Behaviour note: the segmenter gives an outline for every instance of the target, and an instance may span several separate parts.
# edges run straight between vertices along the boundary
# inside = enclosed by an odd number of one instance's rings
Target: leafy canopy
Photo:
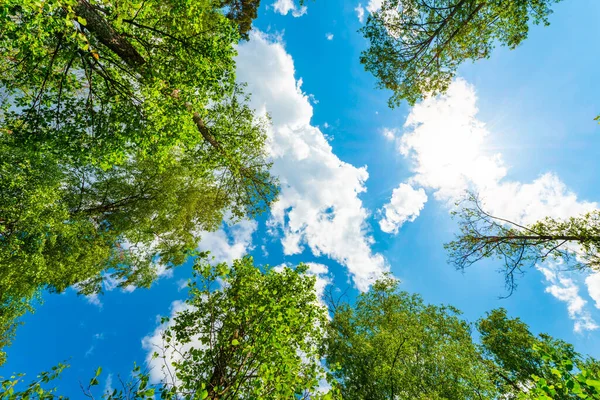
[[[267,119],[256,118],[242,86],[234,83],[234,46],[239,38],[236,25],[224,15],[223,6],[210,0],[157,0],[107,2],[99,0],[6,0],[0,6],[0,307],[0,334],[9,339],[14,332],[14,319],[27,309],[36,292],[43,289],[60,292],[75,284],[83,293],[100,292],[102,279],[110,275],[122,285],[149,286],[156,277],[157,262],[168,268],[182,263],[185,257],[193,254],[201,232],[217,229],[225,214],[236,220],[261,212],[274,200],[277,190],[265,149]]]
[[[297,398],[332,399],[327,395],[318,392],[319,380],[325,376],[319,357],[319,346],[323,339],[327,321],[325,308],[318,303],[315,288],[315,277],[306,274],[307,266],[300,265],[294,269],[286,267],[280,270],[267,267],[255,267],[250,257],[235,261],[230,267],[224,263],[213,266],[200,256],[196,261],[185,309],[174,316],[173,320],[163,319],[167,325],[162,337],[162,344],[153,357],[163,360],[164,381],[157,384],[151,383],[147,372],[135,366],[132,379],[119,380],[123,386],[101,396],[106,399],[153,399],[155,395],[163,399],[293,399]],[[27,392],[40,393],[39,397],[56,395],[56,389],[46,387],[56,374],[46,378],[47,374],[41,374],[41,380],[21,389],[22,376],[1,381],[4,392],[2,398],[22,398]],[[87,385],[82,387],[84,394],[91,398],[98,390],[101,367]]]
[[[389,277],[374,284],[370,291],[359,296],[354,307],[346,304],[336,308],[327,334],[326,361],[334,376],[339,382],[343,399],[465,399],[494,398],[495,388],[492,384],[487,368],[471,338],[469,325],[458,317],[459,313],[454,307],[426,305],[418,295],[412,295],[398,290],[398,282]]]
[[[368,17],[366,24],[361,30],[365,38],[369,40],[371,46],[362,53],[360,60],[364,67],[376,77],[379,88],[390,89],[393,93],[389,101],[390,106],[398,106],[403,99],[412,104],[427,95],[433,95],[446,91],[460,64],[468,60],[476,60],[489,57],[494,45],[499,44],[515,49],[527,36],[530,23],[549,25],[550,6],[560,0],[384,0],[380,9]]]

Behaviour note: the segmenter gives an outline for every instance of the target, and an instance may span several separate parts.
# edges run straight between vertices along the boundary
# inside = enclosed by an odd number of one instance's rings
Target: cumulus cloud
[[[241,258],[252,249],[252,236],[258,225],[256,221],[250,220],[243,220],[234,224],[224,223],[222,228],[214,232],[203,232],[201,241],[198,246],[198,250],[203,251],[209,251],[215,263],[226,262],[230,264],[233,260]]]
[[[382,255],[373,253],[370,247],[373,241],[369,234],[366,221],[368,213],[358,195],[366,191],[365,185],[368,175],[366,167],[358,168],[341,160],[334,154],[331,146],[319,128],[311,125],[313,109],[308,96],[301,90],[301,79],[296,79],[293,59],[286,51],[280,40],[274,39],[255,31],[248,42],[241,44],[238,49],[238,78],[248,83],[248,88],[252,95],[253,108],[262,113],[269,112],[272,120],[269,141],[269,149],[273,162],[272,172],[280,178],[281,190],[278,202],[273,205],[269,222],[272,230],[282,232],[281,241],[285,254],[300,254],[307,246],[315,256],[325,255],[347,267],[358,289],[366,290],[371,282],[389,268]]]
[[[388,233],[397,233],[400,227],[406,222],[413,222],[418,216],[423,208],[427,200],[427,196],[424,190],[420,188],[416,190],[410,185],[402,182],[393,192],[389,203],[384,206],[383,211],[384,216],[379,222],[381,230]]]
[[[174,318],[178,313],[185,310],[189,310],[191,306],[182,301],[175,301],[171,304],[170,311],[170,318],[168,322],[160,325],[150,334],[146,336],[142,339],[142,348],[147,352],[146,359],[147,366],[149,367],[149,375],[151,383],[167,382],[172,384],[176,383],[174,372],[173,363],[181,360],[183,354],[193,348],[200,348],[204,345],[198,340],[194,340],[176,349],[171,346],[167,346],[163,338],[163,333],[175,323]],[[154,357],[156,353],[159,357]]]
[[[478,119],[477,97],[473,86],[458,78],[450,86],[446,95],[427,98],[412,108],[404,126],[404,133],[398,140],[398,151],[410,162],[413,175],[408,180],[408,184],[431,191],[435,199],[449,205],[463,198],[466,190],[472,190],[481,197],[487,212],[522,224],[530,224],[544,217],[566,218],[590,211],[598,207],[598,203],[582,201],[553,173],[546,173],[531,182],[525,183],[506,179],[507,169],[501,154],[490,150],[489,142],[490,132],[485,124]],[[404,193],[394,191],[389,203],[384,206],[385,213],[380,223],[391,232],[403,222],[406,206],[415,195],[406,189]],[[547,292],[568,303],[570,316],[580,316],[585,313],[577,311],[580,303],[576,283],[558,275],[551,282]],[[595,327],[591,318],[578,317],[576,324],[577,331]],[[399,224],[389,224],[388,214],[394,215],[399,214]],[[591,291],[600,297],[600,289]],[[597,278],[591,278],[588,282],[596,283]]]
[[[597,203],[581,201],[554,173],[546,173],[529,183],[506,180],[507,170],[500,153],[490,151],[488,142],[490,133],[485,124],[477,119],[477,100],[474,88],[462,79],[457,79],[450,86],[446,95],[426,99],[412,108],[404,126],[404,132],[399,141],[399,152],[411,162],[411,168],[414,174],[409,181],[412,185],[432,190],[436,199],[451,203],[463,197],[466,190],[472,190],[479,194],[490,212],[523,223],[531,223],[545,216],[564,218],[576,215],[597,208]]]
[[[595,306],[600,309],[600,272],[595,273],[590,275],[585,280],[589,295],[595,302]]]
[[[400,139],[399,152],[410,161],[414,175],[411,179],[411,183],[434,190],[435,198],[441,200],[452,201],[464,195],[464,191],[472,185],[478,188],[484,188],[499,181],[507,173],[499,154],[491,154],[484,148],[489,133],[484,124],[476,119],[477,110],[475,93],[472,87],[463,80],[457,80],[450,86],[446,95],[427,99],[412,108],[404,126],[404,133]]]
[[[292,16],[299,17],[307,13],[307,6],[302,6],[298,7],[293,0],[276,0],[272,5],[275,11],[276,12],[282,15],[286,15],[291,12]]]
[[[566,303],[569,317],[574,321],[574,331],[579,333],[583,331],[595,330],[599,327],[593,319],[589,311],[585,310],[586,301],[579,294],[579,286],[572,280],[556,269],[560,264],[550,263],[548,266],[539,266],[537,267],[543,274],[546,280],[549,284],[545,291],[561,301]]]
[[[355,9],[354,9],[356,13],[360,23],[364,23],[365,19],[365,9],[360,2]]]

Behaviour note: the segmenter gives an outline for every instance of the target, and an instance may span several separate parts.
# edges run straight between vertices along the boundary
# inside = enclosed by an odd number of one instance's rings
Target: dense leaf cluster
[[[150,286],[158,270],[181,264],[188,255],[193,255],[202,231],[216,230],[225,216],[234,220],[257,215],[274,200],[277,190],[265,149],[267,119],[257,117],[250,107],[243,86],[235,83],[235,46],[239,38],[237,23],[225,15],[224,5],[210,0],[154,0],[109,2],[101,0],[6,0],[0,6],[0,306],[0,332],[5,341],[13,334],[15,317],[22,314],[40,288],[60,292],[73,285],[85,294],[102,290],[102,280],[109,276],[121,285]]]

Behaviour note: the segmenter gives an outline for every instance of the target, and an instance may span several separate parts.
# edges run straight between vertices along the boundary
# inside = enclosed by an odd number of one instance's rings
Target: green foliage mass
[[[165,334],[166,352],[191,343],[196,343],[175,365],[178,392],[196,393],[205,389],[209,398],[250,399],[270,399],[291,398],[316,389],[319,383],[319,378],[324,376],[318,355],[319,345],[323,337],[326,320],[326,310],[317,300],[315,289],[315,277],[303,274],[307,268],[301,264],[295,269],[283,268],[280,272],[270,267],[258,268],[253,265],[251,257],[233,262],[231,269],[224,263],[213,266],[201,261],[196,265],[194,277],[190,284],[190,298],[186,303],[189,307],[175,316],[173,325]],[[216,290],[217,279],[222,279],[221,288]]]
[[[578,355],[570,344],[543,334],[535,336],[519,318],[509,318],[503,309],[493,310],[475,324],[480,336],[479,343],[472,340],[470,324],[460,318],[459,311],[451,307],[426,305],[418,296],[399,291],[397,281],[387,278],[380,280],[353,304],[340,304],[330,309],[331,319],[327,319],[325,307],[319,304],[315,291],[315,278],[306,274],[306,266],[278,269],[253,266],[251,257],[235,261],[231,267],[225,264],[210,266],[203,257],[196,261],[187,303],[171,320],[163,318],[165,330],[152,362],[163,361],[163,381],[152,384],[148,373],[135,366],[132,378],[119,381],[121,386],[101,395],[98,391],[101,368],[82,390],[85,396],[112,400],[161,398],[166,399],[391,399],[600,399],[600,362]],[[23,376],[0,380],[6,398],[23,398],[24,394],[36,392],[31,398],[56,398],[57,389],[50,387],[56,373],[43,374],[29,386],[23,386]],[[325,380],[329,385],[328,389],[317,389]],[[329,371],[322,366],[323,359]]]
[[[498,309],[491,312],[477,323],[477,328],[481,335],[481,346],[484,356],[490,361],[490,365],[495,377],[495,383],[504,397],[524,399],[544,399],[548,397],[556,399],[587,398],[600,398],[600,392],[590,387],[568,382],[577,373],[590,379],[598,379],[600,364],[597,360],[590,358],[585,359],[575,351],[572,345],[545,334],[534,336],[519,318],[509,318],[504,309]]]
[[[426,305],[419,296],[399,291],[397,281],[389,278],[376,283],[370,291],[359,296],[354,307],[343,305],[336,309],[328,331],[326,354],[327,365],[341,385],[343,399],[450,399],[493,398],[495,388],[491,382],[487,368],[471,338],[469,325],[459,318],[459,311],[451,307]]]
[[[203,257],[199,257],[194,266],[186,308],[169,321],[164,317],[167,328],[163,334],[164,346],[155,353],[155,360],[164,360],[163,370],[165,378],[161,384],[151,384],[148,373],[138,367],[134,367],[134,378],[123,382],[122,386],[102,395],[103,399],[148,399],[158,397],[165,399],[280,399],[309,398],[320,399],[324,396],[316,391],[320,379],[325,376],[319,357],[319,345],[322,341],[327,321],[326,310],[317,300],[315,289],[315,277],[305,274],[307,269],[304,265],[278,270],[268,267],[254,267],[251,257],[235,261],[231,267],[224,263],[210,266]],[[25,392],[38,393],[33,398],[54,398],[56,390],[45,385],[52,379],[41,379],[24,388],[20,388],[21,375],[2,381],[2,398],[24,398]],[[84,394],[92,396],[99,384],[100,367],[87,386],[82,387]],[[174,354],[178,356],[174,363],[169,357]]]
[[[365,26],[360,30],[371,45],[361,56],[361,64],[376,77],[379,87],[391,90],[393,94],[389,101],[390,106],[398,106],[403,99],[412,104],[427,95],[434,95],[445,91],[456,73],[457,68],[464,62],[489,57],[494,46],[498,44],[514,49],[527,37],[530,23],[549,25],[548,18],[551,12],[550,6],[560,0],[436,0],[424,1],[418,0],[385,0],[379,10],[369,16]]]
[[[109,276],[121,285],[149,286],[156,277],[157,262],[167,267],[177,265],[194,252],[202,231],[217,229],[225,214],[235,220],[260,213],[274,200],[277,190],[276,180],[271,176],[265,147],[267,118],[257,118],[250,107],[243,86],[235,83],[234,47],[239,38],[237,25],[224,15],[223,5],[209,0],[156,0],[107,2],[99,0],[6,0],[0,6],[0,306],[0,332],[4,345],[14,333],[15,319],[29,308],[35,293],[43,289],[60,292],[73,285],[86,294],[101,291],[103,279]]]

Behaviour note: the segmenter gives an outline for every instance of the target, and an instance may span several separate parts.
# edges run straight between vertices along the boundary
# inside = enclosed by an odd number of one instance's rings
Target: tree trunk
[[[128,41],[118,34],[106,19],[86,0],[79,0],[75,7],[75,11],[78,16],[84,18],[86,22],[85,28],[92,33],[100,42],[117,55],[126,63],[131,67],[136,68],[142,66],[146,61],[142,56]]]

